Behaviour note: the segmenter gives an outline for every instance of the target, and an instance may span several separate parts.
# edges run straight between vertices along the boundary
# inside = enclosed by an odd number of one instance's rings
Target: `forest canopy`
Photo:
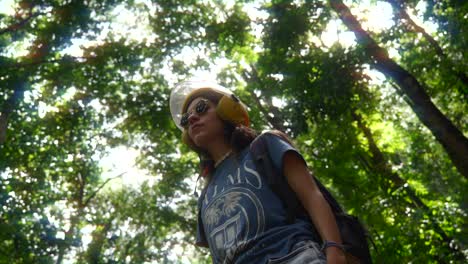
[[[181,133],[172,121],[169,109],[169,95],[174,84],[194,76],[213,79],[235,92],[248,107],[255,130],[279,129],[291,136],[316,176],[325,184],[348,212],[359,217],[372,237],[371,253],[376,263],[461,263],[468,258],[467,208],[468,204],[468,26],[468,2],[451,0],[403,1],[399,0],[331,1],[310,0],[288,1],[150,0],[76,0],[0,0],[0,238],[0,263],[210,263],[209,251],[195,247],[196,216],[198,156],[181,143]]]

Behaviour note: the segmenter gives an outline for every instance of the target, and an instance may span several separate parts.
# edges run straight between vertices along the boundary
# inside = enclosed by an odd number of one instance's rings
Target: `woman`
[[[189,81],[178,85],[172,90],[170,102],[172,116],[177,125],[183,132],[183,142],[200,155],[201,174],[205,179],[206,184],[198,202],[199,211],[198,220],[197,245],[210,247],[213,263],[346,263],[345,256],[341,246],[341,240],[334,216],[329,206],[316,185],[302,157],[284,138],[277,136],[278,132],[265,134],[269,155],[276,168],[282,168],[282,173],[306,210],[306,214],[298,216],[293,222],[287,221],[287,214],[283,203],[266,182],[264,176],[257,171],[249,149],[250,143],[257,137],[257,133],[249,127],[249,117],[245,106],[229,91],[214,83]],[[321,251],[320,241],[324,241]]]

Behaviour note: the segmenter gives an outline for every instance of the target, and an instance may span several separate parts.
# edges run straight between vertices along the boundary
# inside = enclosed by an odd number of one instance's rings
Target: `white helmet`
[[[221,119],[229,121],[235,124],[243,124],[247,126],[249,125],[249,121],[247,109],[232,92],[216,83],[208,80],[198,80],[192,79],[179,83],[172,89],[170,97],[170,109],[173,120],[178,128],[183,131],[184,129],[181,125],[181,119],[188,106],[189,99],[203,92],[214,92],[223,95],[223,97],[217,107],[217,112]]]

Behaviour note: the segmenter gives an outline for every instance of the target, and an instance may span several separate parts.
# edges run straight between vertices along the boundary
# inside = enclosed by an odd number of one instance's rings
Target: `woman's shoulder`
[[[258,135],[255,139],[250,145],[250,152],[255,156],[261,156],[267,153],[271,156],[274,157],[278,155],[281,156],[285,152],[291,150],[297,150],[289,138],[285,133],[278,130],[267,130]]]
[[[257,141],[261,141],[262,138],[268,141],[270,140],[277,141],[282,141],[287,143],[292,146],[294,146],[292,141],[287,135],[287,134],[279,130],[267,130],[263,131],[258,135],[256,139]]]

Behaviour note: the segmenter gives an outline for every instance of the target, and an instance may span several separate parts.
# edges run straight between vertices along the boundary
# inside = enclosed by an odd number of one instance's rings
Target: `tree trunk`
[[[11,114],[13,111],[22,100],[23,98],[26,85],[26,83],[22,81],[18,81],[15,85],[13,95],[10,96],[6,101],[1,108],[0,117],[0,145],[1,145],[6,142],[8,125],[9,118]]]
[[[88,246],[88,248],[86,254],[86,259],[88,263],[99,263],[102,257],[101,258],[102,250],[103,246],[106,241],[106,237],[112,225],[113,216],[111,218],[104,223],[104,224],[97,226],[95,230],[92,233],[92,241]]]
[[[414,189],[409,186],[406,180],[402,178],[396,173],[392,171],[390,164],[382,152],[377,145],[374,139],[371,131],[362,120],[361,116],[355,113],[352,113],[353,118],[357,123],[358,127],[360,128],[368,142],[369,149],[372,155],[371,162],[371,170],[387,178],[393,184],[392,189],[397,189],[402,188],[410,199],[413,207],[420,208],[429,218],[432,227],[437,234],[439,234],[446,248],[450,250],[455,256],[461,259],[464,259],[464,255],[460,252],[461,248],[452,237],[451,239],[440,226],[431,210],[417,195]]]
[[[458,171],[466,178],[468,178],[468,140],[462,133],[433,103],[421,84],[412,75],[390,58],[384,49],[379,46],[361,26],[357,20],[352,14],[347,6],[340,0],[330,0],[331,7],[338,13],[340,18],[348,28],[354,32],[359,43],[363,45],[368,54],[371,58],[376,68],[384,74],[396,82],[410,101],[410,106],[413,110],[419,119],[432,133],[440,144],[441,143]]]

